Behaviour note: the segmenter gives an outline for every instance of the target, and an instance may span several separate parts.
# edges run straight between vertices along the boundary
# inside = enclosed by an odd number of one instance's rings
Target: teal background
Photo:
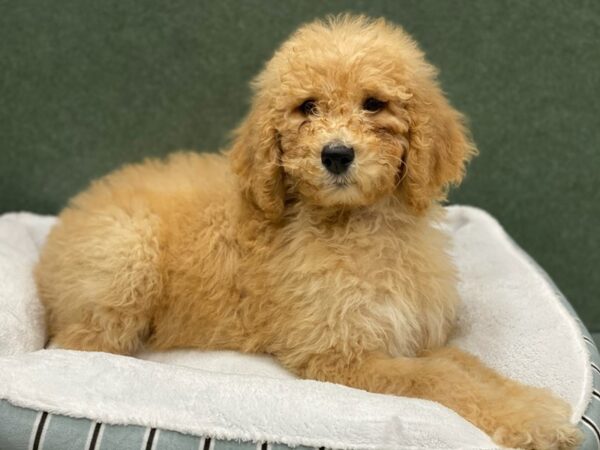
[[[600,331],[600,257],[599,250],[600,206],[600,1],[492,0],[252,1],[191,1],[63,0],[56,2],[22,0],[0,2],[0,211],[27,210],[42,213],[56,213],[70,196],[86,186],[89,181],[124,163],[181,149],[214,150],[227,144],[229,132],[241,119],[248,106],[248,82],[281,41],[302,22],[333,12],[356,11],[388,18],[403,25],[419,41],[433,63],[441,69],[441,81],[453,103],[468,116],[481,155],[471,166],[466,182],[452,194],[451,201],[479,206],[494,214],[518,243],[546,269],[576,308],[591,331]]]

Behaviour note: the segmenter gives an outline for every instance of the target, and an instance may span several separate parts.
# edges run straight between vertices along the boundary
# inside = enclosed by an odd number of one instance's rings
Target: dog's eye
[[[304,101],[298,108],[299,111],[305,116],[313,115],[316,114],[317,110],[316,104],[315,100],[311,99],[307,99],[309,100]]]
[[[377,99],[373,97],[369,97],[364,101],[363,105],[363,109],[370,112],[377,112],[381,110],[385,107],[386,103],[386,102]]]

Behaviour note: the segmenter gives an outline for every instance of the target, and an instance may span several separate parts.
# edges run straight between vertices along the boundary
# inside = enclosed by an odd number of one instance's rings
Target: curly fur
[[[431,399],[450,407],[505,446],[529,448],[573,448],[579,435],[569,420],[569,406],[548,392],[514,383],[485,367],[479,360],[455,348],[444,347],[453,324],[458,302],[456,272],[447,254],[448,239],[434,224],[443,216],[439,204],[450,185],[462,180],[466,161],[476,152],[460,114],[450,106],[436,82],[436,72],[410,37],[399,28],[383,21],[353,16],[341,16],[303,26],[284,43],[253,83],[255,93],[250,113],[237,131],[232,148],[220,155],[174,154],[165,161],[152,160],[125,167],[101,179],[71,201],[50,235],[36,271],[39,292],[47,310],[49,333],[55,343],[66,348],[133,354],[141,349],[189,347],[270,353],[298,376],[344,384],[375,392]],[[323,145],[337,141],[355,148],[356,158],[348,173],[336,176],[326,172],[319,158]],[[368,96],[386,102],[381,112],[366,112],[361,106]],[[313,114],[306,116],[297,107],[309,98],[316,102]]]

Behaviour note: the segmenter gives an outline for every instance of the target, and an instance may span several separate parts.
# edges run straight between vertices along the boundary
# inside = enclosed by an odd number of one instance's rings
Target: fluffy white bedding
[[[141,354],[138,359],[100,353],[84,353],[54,349],[42,350],[45,342],[43,311],[36,296],[31,272],[40,247],[55,219],[24,213],[0,215],[0,397],[16,405],[115,424],[134,424],[231,439],[254,440],[352,449],[451,448],[497,448],[486,435],[453,412],[433,402],[373,394],[328,383],[297,380],[268,357],[222,352],[179,351]],[[454,257],[461,273],[460,291],[464,302],[454,343],[479,356],[492,367],[513,378],[532,385],[549,388],[572,405],[574,422],[580,418],[591,396],[591,377],[588,354],[577,324],[566,308],[552,284],[523,251],[516,246],[493,218],[479,209],[454,206],[449,208],[446,226],[454,238]]]

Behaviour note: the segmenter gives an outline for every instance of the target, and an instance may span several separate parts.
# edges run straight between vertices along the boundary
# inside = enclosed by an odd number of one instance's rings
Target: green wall
[[[453,201],[481,206],[496,216],[514,238],[549,272],[592,330],[600,330],[600,237],[600,1],[500,0],[340,1],[308,2],[272,1],[114,1],[63,0],[56,2],[22,0],[0,3],[0,211],[20,210],[55,214],[88,181],[124,163],[182,148],[213,150],[227,143],[228,133],[240,120],[248,105],[247,83],[282,40],[301,23],[329,12],[357,11],[388,18],[404,25],[420,42],[434,64],[441,68],[442,83],[455,105],[467,114],[482,155],[472,164],[465,184],[451,196]]]

